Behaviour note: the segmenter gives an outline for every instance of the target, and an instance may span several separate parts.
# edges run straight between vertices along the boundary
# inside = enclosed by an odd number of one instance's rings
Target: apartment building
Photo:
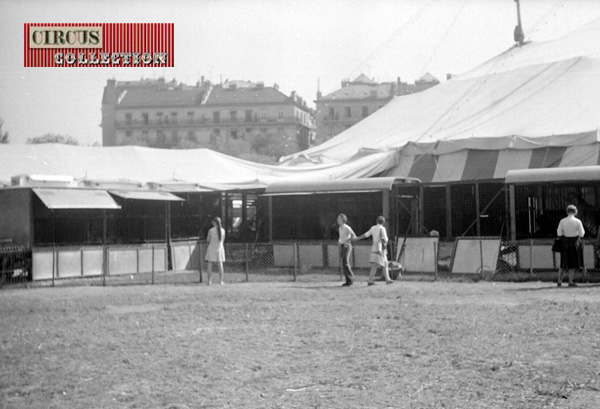
[[[313,113],[304,100],[293,92],[288,96],[281,92],[276,84],[272,86],[244,81],[228,81],[222,84],[214,85],[202,78],[196,85],[191,86],[161,78],[139,81],[124,81],[108,80],[104,90],[102,105],[102,124],[103,146],[137,145],[164,148],[221,148],[237,144],[245,146],[264,145],[286,145],[286,154],[308,148],[315,137]]]
[[[352,81],[344,80],[341,84],[341,88],[324,96],[318,90],[316,102],[316,126],[317,142],[322,142],[344,131],[384,106],[396,96],[405,95],[422,91],[435,85],[439,84],[439,80],[427,72],[426,74],[412,84],[404,83],[399,78],[394,82],[377,82],[362,74]]]

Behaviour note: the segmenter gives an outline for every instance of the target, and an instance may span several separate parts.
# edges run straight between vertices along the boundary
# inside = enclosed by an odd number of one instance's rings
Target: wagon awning
[[[600,166],[583,166],[581,167],[547,168],[539,169],[509,170],[506,175],[505,183],[510,184],[535,183],[555,183],[566,182],[589,181],[600,181]]]
[[[103,190],[67,189],[36,188],[32,190],[49,209],[119,209],[121,208],[107,192]]]
[[[109,193],[124,199],[142,200],[165,201],[186,201],[179,197],[167,192],[161,191],[146,191],[124,190],[109,190]]]
[[[268,185],[263,196],[298,195],[322,194],[331,193],[347,193],[376,192],[386,190],[390,190],[395,183],[400,183],[405,182],[410,183],[419,181],[416,179],[402,179],[391,177],[381,177],[377,178],[348,179],[336,180],[314,181],[297,181],[275,182]]]

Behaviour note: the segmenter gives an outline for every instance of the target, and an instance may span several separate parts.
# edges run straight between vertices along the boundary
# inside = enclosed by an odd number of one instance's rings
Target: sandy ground
[[[210,286],[195,284],[100,286],[66,286],[51,288],[16,288],[0,290],[0,408],[376,408],[600,408],[600,286],[584,284],[577,288],[558,288],[548,283],[474,283],[402,281],[386,286],[383,282],[368,288],[363,281],[345,289],[339,281],[320,282],[240,283]]]

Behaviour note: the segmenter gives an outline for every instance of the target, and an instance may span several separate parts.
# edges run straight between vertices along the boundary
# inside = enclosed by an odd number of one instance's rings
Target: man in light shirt
[[[585,232],[582,222],[576,217],[577,213],[577,209],[575,205],[569,205],[566,210],[568,216],[560,220],[557,230],[557,235],[562,238],[561,260],[557,285],[561,287],[562,281],[562,275],[565,270],[568,270],[569,287],[575,287],[576,285],[573,281],[575,268],[580,269],[582,266],[582,251],[581,240],[584,236]]]
[[[343,286],[351,286],[354,280],[354,276],[350,264],[350,255],[352,250],[351,239],[357,236],[350,226],[347,225],[347,217],[344,213],[337,216],[337,222],[339,226],[339,240],[338,242],[339,246],[343,272],[346,280]]]

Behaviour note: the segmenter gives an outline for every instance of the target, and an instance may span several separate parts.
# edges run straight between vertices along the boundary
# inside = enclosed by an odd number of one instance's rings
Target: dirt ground
[[[525,408],[600,408],[600,286],[588,284],[575,288],[557,288],[549,283],[472,283],[404,281],[367,287],[365,281],[344,289],[337,280],[324,282],[235,283],[209,286],[197,284],[95,286],[64,286],[52,288],[6,289],[0,292],[0,409],[25,408]]]

